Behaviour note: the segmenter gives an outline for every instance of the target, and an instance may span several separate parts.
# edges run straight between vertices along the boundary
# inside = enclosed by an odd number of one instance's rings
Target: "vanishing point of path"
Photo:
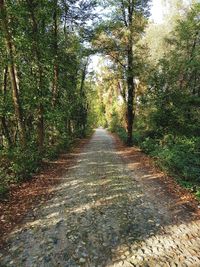
[[[151,194],[147,193],[140,180],[139,174],[130,170],[116,151],[113,138],[103,129],[98,129],[78,157],[77,164],[70,168],[60,185],[55,188],[55,193],[52,199],[38,207],[24,219],[23,225],[10,234],[7,247],[0,252],[0,266],[27,267],[55,267],[71,267],[86,266],[91,267],[122,266],[196,266],[200,266],[200,221],[192,219],[188,214],[176,223],[169,207],[161,201],[163,200],[156,196],[155,191]]]

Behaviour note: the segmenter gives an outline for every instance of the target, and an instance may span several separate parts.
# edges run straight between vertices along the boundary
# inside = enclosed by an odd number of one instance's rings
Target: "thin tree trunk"
[[[12,145],[12,139],[11,139],[9,130],[7,124],[5,114],[2,114],[1,118],[0,116],[2,127],[3,133],[8,143],[8,146],[11,147]],[[7,86],[8,70],[8,66],[6,66],[3,71],[3,77],[2,92],[4,100],[5,103],[5,97],[7,90]]]
[[[8,146],[11,147],[12,147],[12,140],[10,136],[9,130],[7,124],[5,116],[2,116],[0,117],[3,131],[3,133],[8,143]]]
[[[80,117],[80,126],[79,126],[81,129],[81,135],[84,136],[85,134],[86,126],[87,110],[86,104],[85,101],[86,96],[85,98],[84,86],[87,70],[88,62],[88,58],[86,64],[85,62],[84,68],[82,72],[82,75],[80,89],[81,105],[80,114],[81,112]]]
[[[24,146],[26,145],[26,135],[25,126],[24,124],[22,110],[19,97],[19,87],[17,73],[14,57],[14,49],[11,35],[9,31],[7,14],[5,5],[4,0],[0,0],[0,4],[1,22],[2,29],[4,33],[7,52],[9,57],[9,62],[8,66],[11,83],[12,89],[12,95],[15,112],[15,114],[18,126],[19,133],[19,137],[21,145]]]
[[[127,134],[128,132],[127,143],[128,145],[132,145],[132,141],[133,123],[134,118],[133,109],[134,91],[134,80],[132,64],[132,52],[131,49],[128,53],[128,75],[127,79],[128,91],[127,111]]]
[[[128,145],[132,145],[133,122],[134,120],[133,107],[133,103],[135,95],[134,77],[133,68],[133,29],[132,31],[133,23],[133,8],[130,2],[129,7],[129,40],[127,52],[127,61],[128,65],[127,76],[128,98],[127,103],[127,135],[128,133],[127,139],[127,143]]]
[[[41,154],[43,153],[44,145],[44,134],[45,136],[44,128],[44,109],[42,104],[40,104],[38,109],[37,116],[38,114],[37,119],[38,119],[37,124],[37,135],[39,150]]]
[[[52,104],[54,108],[55,106],[57,101],[58,93],[58,78],[59,74],[58,57],[58,33],[57,10],[58,6],[57,8],[58,1],[56,0],[54,2],[54,12],[53,16],[54,26],[53,32],[54,30],[54,57],[53,76],[52,96]]]
[[[38,94],[42,99],[43,74],[43,69],[41,63],[41,54],[38,45],[38,25],[35,16],[34,9],[34,5],[32,0],[27,0],[28,8],[29,6],[29,11],[31,16],[33,33],[33,51],[35,54],[36,59],[37,63],[38,73]],[[37,138],[39,150],[41,154],[43,153],[44,141],[45,136],[44,125],[44,108],[40,98],[37,110]]]

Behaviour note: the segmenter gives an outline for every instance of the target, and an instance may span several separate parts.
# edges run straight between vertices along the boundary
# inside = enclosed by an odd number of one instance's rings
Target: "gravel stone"
[[[37,207],[34,211],[34,217],[28,214],[22,226],[8,236],[7,245],[0,253],[0,266],[23,267],[52,267],[63,266],[74,267],[83,266],[87,267],[142,266],[154,267],[159,266],[200,266],[200,259],[198,253],[200,249],[200,220],[193,222],[192,218],[187,221],[182,220],[179,224],[174,222],[174,217],[171,210],[173,199],[170,200],[171,206],[165,208],[161,198],[155,196],[155,191],[151,194],[147,194],[146,190],[140,180],[141,173],[129,169],[116,150],[114,139],[104,129],[97,129],[90,141],[78,156],[76,165],[71,167],[63,179],[62,183],[55,187],[55,195],[48,201]]]

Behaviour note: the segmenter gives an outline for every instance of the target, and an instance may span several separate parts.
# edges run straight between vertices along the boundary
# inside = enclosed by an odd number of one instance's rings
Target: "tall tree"
[[[32,28],[32,52],[34,56],[36,65],[37,67],[37,92],[39,97],[39,101],[37,109],[37,133],[38,147],[41,154],[42,154],[43,150],[44,140],[45,131],[44,133],[44,109],[41,97],[42,97],[43,93],[43,87],[44,85],[43,76],[42,55],[40,47],[40,40],[41,42],[36,12],[37,12],[37,4],[35,4],[33,0],[26,0],[27,4],[28,11],[30,15],[31,22]]]
[[[142,1],[126,0],[119,0],[117,1],[108,1],[107,3],[112,6],[111,8],[112,12],[111,16],[111,20],[108,19],[106,23],[97,30],[97,34],[98,36],[102,30],[102,33],[95,44],[101,51],[108,55],[109,55],[110,59],[119,64],[124,68],[126,74],[127,96],[127,132],[128,136],[127,140],[127,144],[130,145],[132,144],[132,138],[134,115],[134,108],[133,108],[135,97],[135,87],[134,78],[138,77],[137,61],[137,57],[135,54],[135,48],[138,41],[141,37],[146,23],[146,18],[149,14],[149,0]]]
[[[9,130],[6,119],[5,108],[4,106],[3,111],[0,117],[1,122],[2,126],[3,135],[4,135],[7,141],[9,147],[13,146],[12,145],[12,141]],[[2,93],[3,103],[2,103],[5,107],[6,98],[8,83],[8,67],[6,64],[5,68],[3,68],[2,86],[2,90],[1,95]]]
[[[26,134],[23,116],[22,109],[20,101],[19,92],[19,79],[17,73],[17,69],[15,61],[15,53],[12,35],[11,33],[11,29],[9,27],[9,20],[6,7],[4,0],[0,0],[0,10],[1,28],[4,34],[4,36],[7,52],[9,58],[8,60],[9,72],[12,88],[13,102],[15,110],[15,114],[18,126],[20,142],[24,147],[26,144]]]
[[[58,96],[58,78],[59,72],[58,55],[58,0],[54,0],[53,3],[54,8],[53,17],[53,50],[54,54],[53,71],[53,75],[52,92],[52,103],[53,107],[55,107],[57,98]]]

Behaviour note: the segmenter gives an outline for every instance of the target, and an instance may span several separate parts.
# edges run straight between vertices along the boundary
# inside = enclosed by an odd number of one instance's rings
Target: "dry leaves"
[[[42,167],[42,171],[36,175],[30,180],[19,185],[13,185],[10,189],[9,197],[4,201],[0,202],[0,246],[2,246],[7,234],[18,224],[22,221],[24,217],[29,211],[33,210],[36,205],[40,203],[44,202],[50,198],[53,194],[53,186],[61,182],[63,176],[71,165],[75,164],[76,160],[78,154],[82,148],[88,141],[88,139],[84,139],[75,143],[74,148],[71,153],[63,154],[55,161],[44,162]]]

